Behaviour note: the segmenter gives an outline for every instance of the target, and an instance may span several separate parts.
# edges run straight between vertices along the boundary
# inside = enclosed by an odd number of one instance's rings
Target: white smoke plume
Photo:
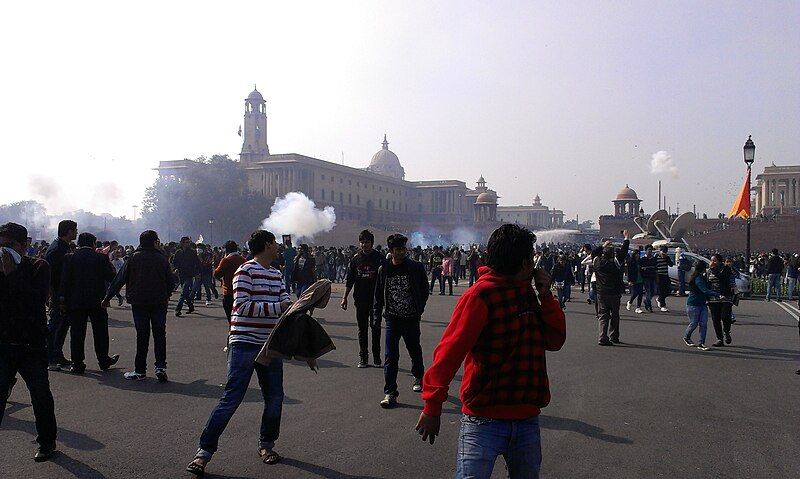
[[[283,197],[277,198],[271,209],[269,217],[263,220],[262,227],[279,237],[283,235],[291,235],[296,238],[307,238],[312,239],[316,234],[331,231],[335,225],[336,217],[334,207],[328,206],[321,210],[316,208],[315,203],[304,194],[297,192],[291,192]]]
[[[657,152],[652,155],[651,166],[651,174],[658,175],[668,173],[675,179],[678,175],[678,168],[674,163],[671,156],[667,152],[662,150]]]

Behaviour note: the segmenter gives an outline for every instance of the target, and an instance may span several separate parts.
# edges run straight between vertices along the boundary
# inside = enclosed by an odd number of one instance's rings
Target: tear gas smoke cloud
[[[657,152],[652,155],[651,166],[651,174],[658,175],[668,173],[674,178],[677,178],[678,174],[678,168],[674,163],[671,156],[667,152],[662,150]]]
[[[262,221],[262,228],[267,230],[278,236],[287,234],[297,238],[307,238],[312,239],[316,234],[331,231],[335,225],[336,217],[334,207],[328,206],[321,210],[316,208],[315,203],[304,194],[297,192],[290,192],[286,196],[277,198],[271,209],[270,216]]]

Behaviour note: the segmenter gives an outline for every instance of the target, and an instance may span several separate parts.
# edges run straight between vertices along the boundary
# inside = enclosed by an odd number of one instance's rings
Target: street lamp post
[[[750,134],[743,148],[744,160],[747,166],[747,184],[749,188],[751,177],[751,168],[754,161],[755,146]],[[748,210],[746,220],[746,269],[749,274],[751,254],[751,212],[752,208],[748,206]],[[750,191],[748,189],[747,194],[750,195]]]
[[[210,234],[209,243],[213,248],[213,227],[214,221],[213,219],[209,219],[208,222],[210,226]]]

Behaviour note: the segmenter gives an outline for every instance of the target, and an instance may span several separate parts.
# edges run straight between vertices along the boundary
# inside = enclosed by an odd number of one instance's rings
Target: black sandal
[[[186,467],[186,471],[193,474],[198,477],[204,477],[205,467],[207,462],[203,464],[199,464],[195,461],[200,457],[195,457],[191,463]]]
[[[262,460],[266,464],[273,465],[278,463],[282,458],[278,453],[273,450],[268,450],[264,448],[258,449],[258,453]]]

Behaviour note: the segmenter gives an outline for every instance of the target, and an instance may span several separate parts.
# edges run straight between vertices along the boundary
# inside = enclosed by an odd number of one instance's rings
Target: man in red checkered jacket
[[[432,444],[439,433],[442,405],[448,396],[448,386],[464,361],[464,372],[461,388],[462,416],[455,478],[490,478],[497,455],[506,457],[509,476],[514,479],[539,477],[541,454],[538,414],[550,401],[549,383],[546,368],[545,351],[556,351],[562,347],[566,336],[565,316],[557,301],[550,292],[550,277],[546,271],[534,269],[533,262],[535,235],[526,229],[515,225],[505,224],[493,232],[488,243],[485,267],[481,268],[478,281],[461,297],[439,344],[434,351],[433,364],[424,375],[422,396],[425,404],[416,428],[422,438]]]

